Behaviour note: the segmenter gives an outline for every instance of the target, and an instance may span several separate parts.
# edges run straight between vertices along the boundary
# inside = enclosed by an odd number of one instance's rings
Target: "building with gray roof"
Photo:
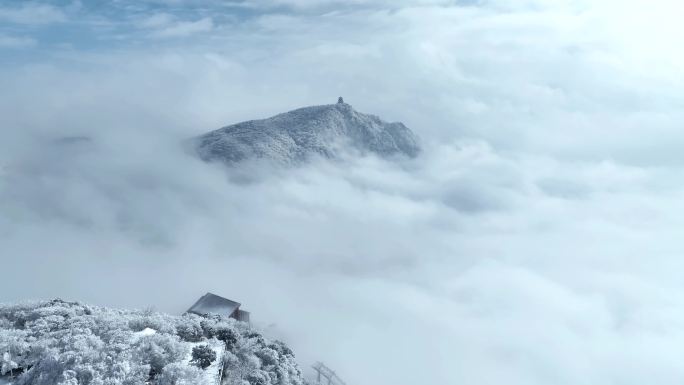
[[[196,301],[194,305],[187,310],[187,313],[191,313],[203,316],[220,316],[232,318],[239,321],[248,322],[250,321],[250,313],[240,309],[241,304],[223,297],[211,293],[207,293]]]

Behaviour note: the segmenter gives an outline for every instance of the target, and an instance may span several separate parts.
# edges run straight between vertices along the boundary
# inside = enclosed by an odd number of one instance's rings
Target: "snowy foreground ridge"
[[[401,122],[388,123],[375,116],[357,112],[340,98],[339,102],[335,104],[305,107],[264,119],[248,121],[224,127],[196,138],[194,144],[199,155],[204,161],[219,161],[231,163],[249,159],[263,159],[282,164],[296,164],[315,156],[331,159],[338,158],[347,151],[363,154],[373,154],[383,157],[401,156],[414,157],[419,153],[420,149],[417,136]]]
[[[139,384],[166,385],[216,384],[239,385],[302,385],[306,383],[290,349],[281,342],[269,340],[251,330],[247,324],[226,318],[208,318],[190,314],[175,316],[148,311],[110,309],[57,300],[44,302],[12,305],[0,305],[0,353],[2,360],[0,384],[71,385],[135,385]]]

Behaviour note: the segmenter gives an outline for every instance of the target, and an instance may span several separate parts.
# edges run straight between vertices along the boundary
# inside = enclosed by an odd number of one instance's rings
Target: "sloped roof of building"
[[[240,303],[233,301],[211,293],[207,293],[198,300],[187,312],[202,315],[217,315],[229,317],[231,315],[240,307]]]

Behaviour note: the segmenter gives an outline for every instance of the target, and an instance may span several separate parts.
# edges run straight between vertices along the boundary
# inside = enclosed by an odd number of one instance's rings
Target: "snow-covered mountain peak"
[[[213,131],[196,138],[197,150],[202,159],[209,161],[219,160],[228,163],[232,163],[248,159],[265,159],[285,164],[297,164],[315,155],[331,159],[340,157],[343,153],[351,151],[361,154],[373,154],[384,157],[400,156],[415,157],[420,150],[417,136],[401,122],[389,123],[374,115],[361,113],[355,110],[340,97],[335,104],[313,106],[300,108],[265,119],[253,120],[235,124]]]

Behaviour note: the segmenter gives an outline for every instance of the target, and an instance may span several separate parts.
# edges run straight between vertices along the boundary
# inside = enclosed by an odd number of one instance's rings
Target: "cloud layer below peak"
[[[4,300],[59,297],[112,306],[156,307],[178,313],[208,290],[243,302],[262,326],[291,344],[303,365],[319,358],[332,366],[350,384],[676,384],[683,378],[684,320],[681,235],[684,187],[681,178],[682,67],[684,59],[674,47],[682,25],[675,19],[681,6],[671,1],[399,1],[117,2],[97,8],[90,3],[12,2],[0,6],[0,135],[0,264],[9,272],[0,282]],[[237,174],[196,160],[178,145],[184,139],[234,122],[265,117],[306,105],[333,103],[340,94],[358,110],[404,123],[424,138],[425,152],[415,161],[392,163],[368,157],[335,164],[318,162],[292,170],[245,169]]]

